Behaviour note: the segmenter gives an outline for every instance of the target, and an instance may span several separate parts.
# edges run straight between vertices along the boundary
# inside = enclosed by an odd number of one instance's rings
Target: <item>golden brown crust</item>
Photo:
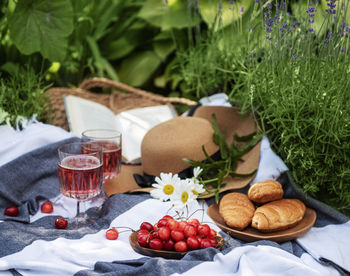
[[[254,184],[249,188],[248,193],[248,198],[252,201],[258,204],[261,204],[280,199],[283,197],[283,191],[282,186],[278,181],[272,180],[266,180],[264,181],[258,182]]]
[[[256,209],[252,221],[251,226],[259,230],[259,231],[268,232],[283,230],[292,227],[298,223],[303,219],[306,209],[304,203],[297,199],[282,199],[268,203],[267,203]]]
[[[239,193],[229,193],[224,196],[221,200],[219,206],[219,212],[222,217],[227,225],[235,229],[242,230],[248,226],[251,222],[252,218],[254,214],[255,208],[253,204],[245,194]]]

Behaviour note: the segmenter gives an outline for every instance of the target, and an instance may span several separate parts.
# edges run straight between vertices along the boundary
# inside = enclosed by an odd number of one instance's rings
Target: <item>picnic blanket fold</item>
[[[59,193],[57,159],[57,149],[61,144],[75,141],[79,138],[70,138],[44,146],[23,155],[11,161],[0,167],[0,220],[8,220],[19,221],[28,223],[30,220],[30,216],[36,213],[39,207],[38,202],[43,199],[47,199],[51,198]],[[10,206],[17,206],[19,209],[19,215],[15,217],[4,216],[4,209]]]

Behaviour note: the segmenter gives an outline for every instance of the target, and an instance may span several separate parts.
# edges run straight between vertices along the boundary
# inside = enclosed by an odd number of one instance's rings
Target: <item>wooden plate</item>
[[[267,233],[261,232],[249,226],[245,229],[241,231],[233,229],[226,225],[224,221],[219,212],[218,204],[213,203],[208,209],[207,213],[220,228],[227,233],[233,237],[246,241],[250,242],[260,240],[268,240],[278,242],[283,242],[295,239],[303,235],[312,227],[315,222],[316,218],[316,213],[313,209],[307,208],[303,219],[298,224],[291,228],[284,230]]]
[[[148,248],[142,247],[138,244],[137,239],[137,235],[138,231],[132,233],[129,237],[129,241],[131,246],[135,252],[140,253],[140,254],[152,257],[162,257],[168,259],[181,259],[185,254],[189,252],[179,252],[173,251],[159,250],[155,250]],[[216,248],[220,250],[222,248],[223,244],[223,238],[219,235],[217,236],[218,244]]]

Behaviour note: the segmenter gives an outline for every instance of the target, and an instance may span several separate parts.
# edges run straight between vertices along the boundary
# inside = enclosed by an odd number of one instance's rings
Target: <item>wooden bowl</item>
[[[191,251],[183,252],[172,251],[162,250],[154,250],[149,248],[141,247],[137,241],[137,235],[138,231],[135,231],[137,232],[133,232],[129,237],[129,240],[130,244],[134,251],[140,254],[152,257],[162,257],[168,259],[180,259],[186,255],[186,254]],[[223,244],[223,239],[219,234],[217,237],[218,245],[215,247],[219,250],[222,248]]]
[[[316,213],[313,209],[307,208],[304,216],[302,220],[296,225],[288,229],[279,231],[271,232],[261,232],[254,228],[249,226],[242,231],[234,229],[228,226],[225,222],[221,216],[219,212],[219,205],[214,203],[208,208],[207,213],[211,218],[220,228],[231,236],[242,240],[250,242],[260,240],[268,240],[278,242],[284,242],[295,239],[302,236],[312,227],[315,222],[316,218]]]

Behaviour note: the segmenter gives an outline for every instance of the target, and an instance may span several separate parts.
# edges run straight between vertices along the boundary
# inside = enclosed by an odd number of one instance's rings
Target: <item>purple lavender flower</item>
[[[296,26],[301,22],[297,21],[293,21],[295,22],[290,25],[294,28],[296,28]]]
[[[280,10],[285,10],[286,4],[284,1],[281,1],[280,6]]]
[[[313,33],[315,33],[315,30],[313,28],[310,28],[309,27],[308,32]]]
[[[328,5],[327,6],[330,8],[326,9],[326,11],[327,13],[335,15],[333,14],[336,14],[336,9],[335,11],[336,6],[335,2],[337,1],[335,0],[327,0],[325,1],[330,2],[326,4]]]
[[[292,57],[292,61],[296,61],[297,57],[298,59],[298,54],[294,54]]]
[[[327,45],[329,41],[328,37],[327,39],[326,37],[323,42],[324,45]]]

